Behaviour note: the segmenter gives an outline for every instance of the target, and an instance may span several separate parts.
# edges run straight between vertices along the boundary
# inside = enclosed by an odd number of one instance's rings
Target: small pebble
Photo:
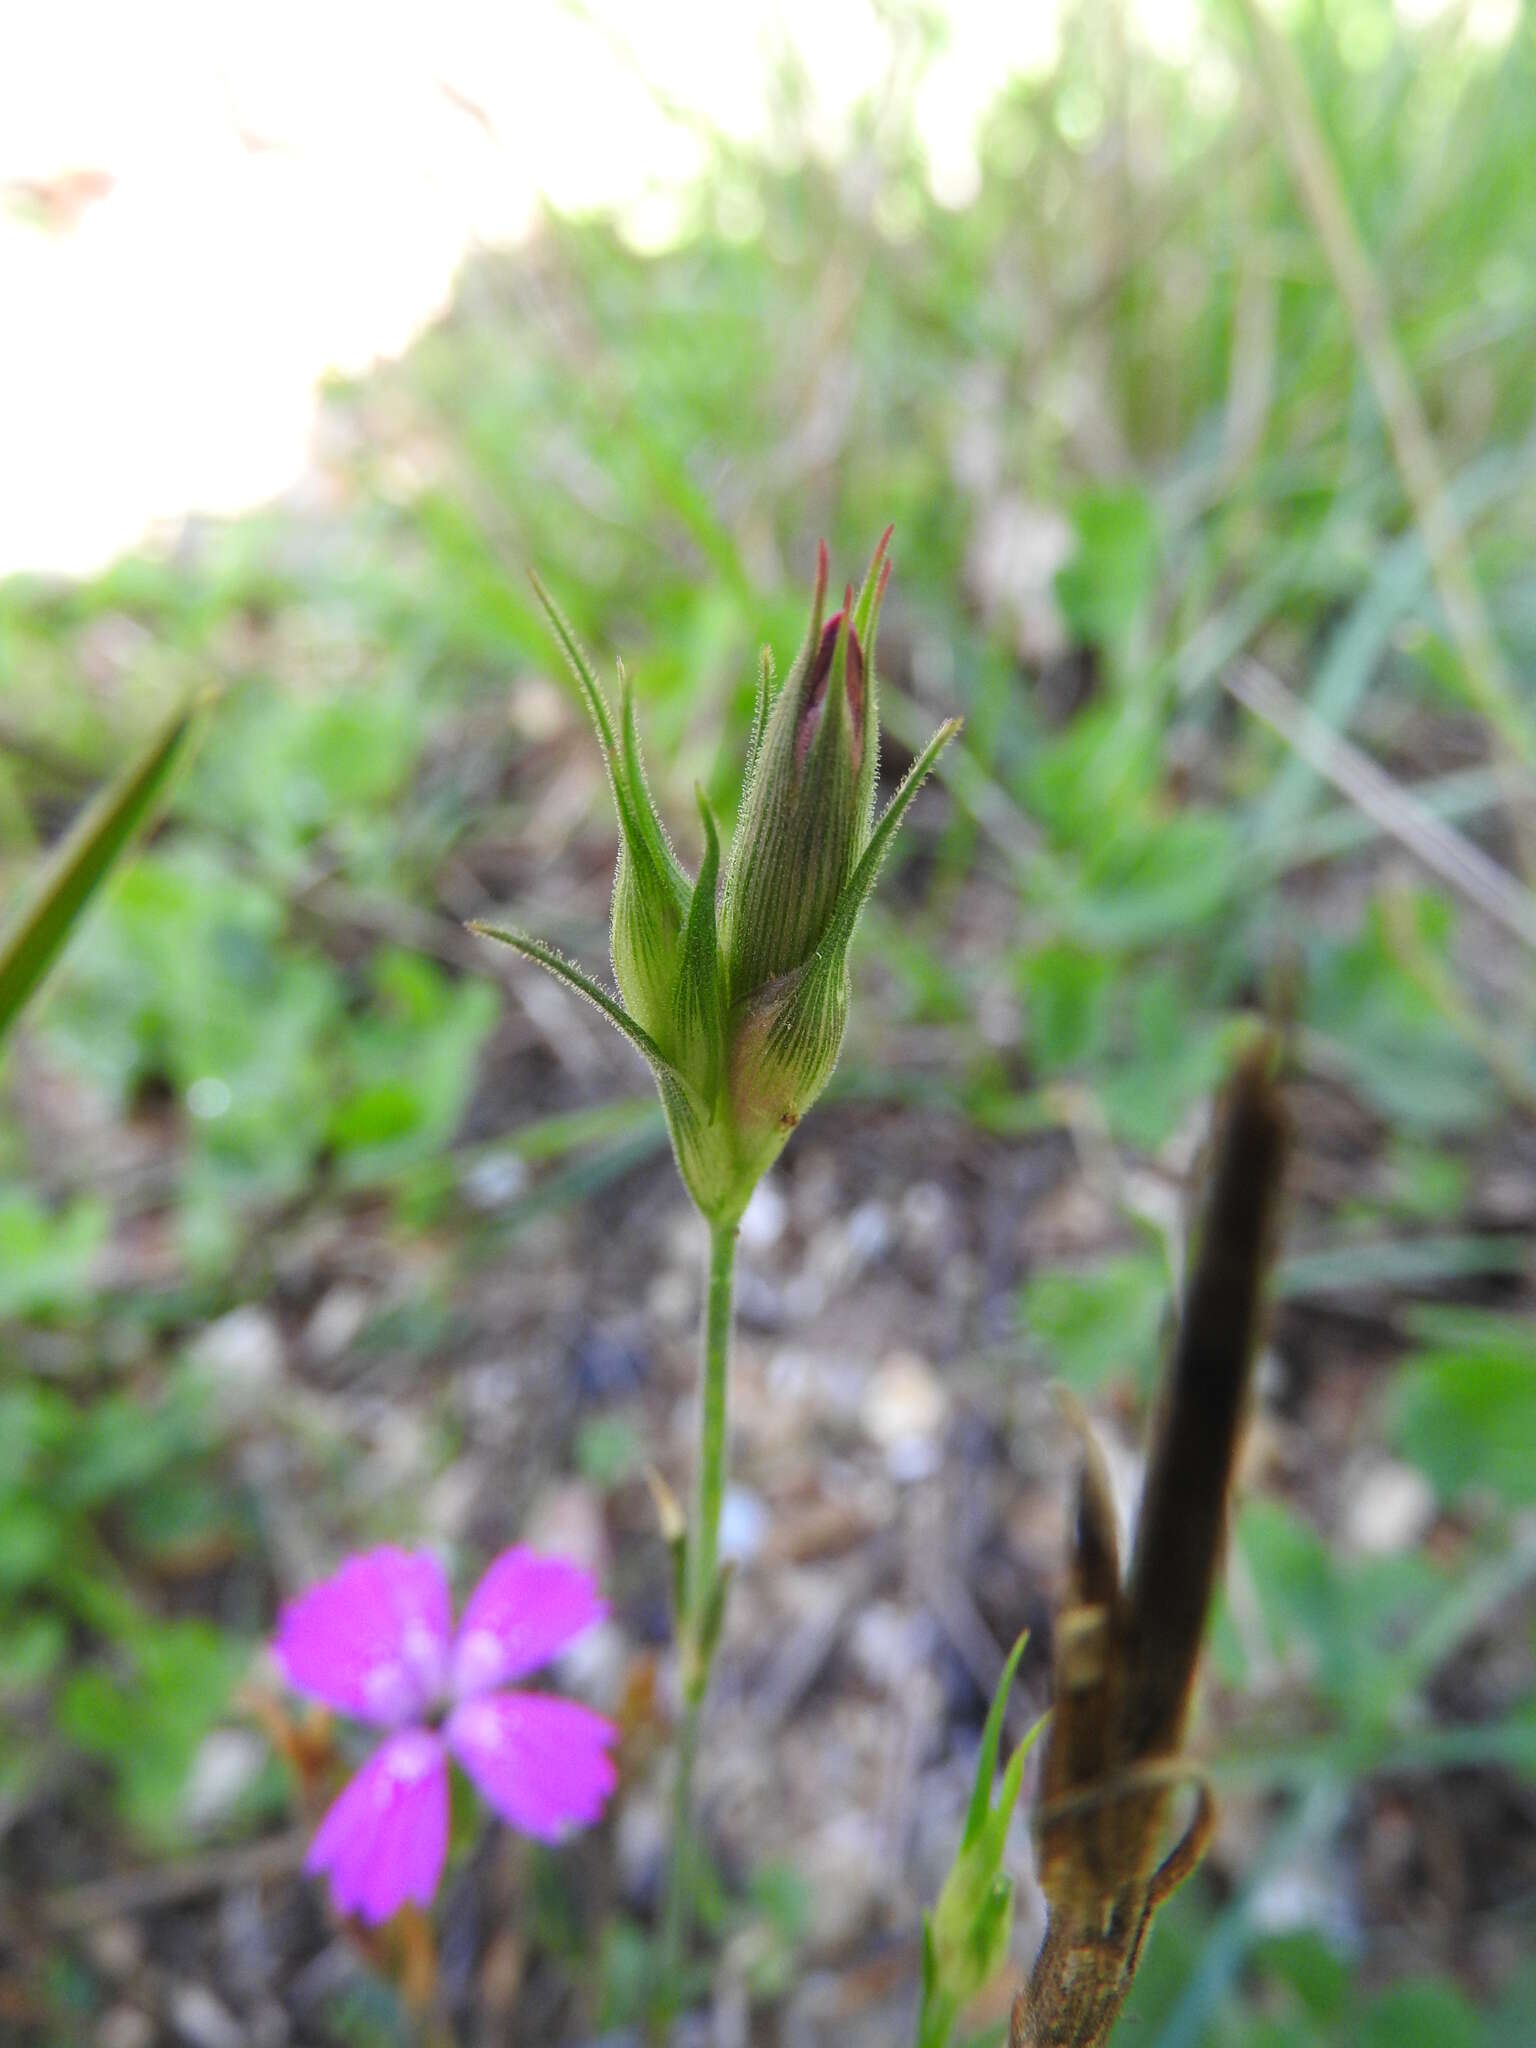
[[[340,1284],[329,1289],[318,1303],[305,1328],[305,1348],[316,1362],[327,1363],[340,1359],[355,1342],[371,1310],[370,1296],[360,1287]]]
[[[813,1907],[809,1919],[808,1939],[810,1952],[819,1958],[836,1959],[864,1935],[875,1915],[883,1885],[892,1875],[887,1845],[874,1821],[861,1813],[849,1812],[838,1816],[810,1842],[800,1872],[812,1895]]]
[[[226,1821],[261,1773],[269,1752],[265,1740],[250,1729],[216,1728],[203,1739],[193,1757],[182,1800],[183,1824],[193,1832],[203,1832]]]
[[[881,1259],[894,1245],[896,1234],[893,1219],[886,1205],[877,1201],[868,1201],[857,1206],[847,1222],[847,1240],[850,1253],[857,1266],[864,1267]]]
[[[628,1647],[623,1631],[610,1620],[587,1629],[560,1653],[557,1662],[563,1688],[607,1709],[620,1697],[628,1660]]]
[[[782,1328],[787,1318],[786,1288],[773,1279],[744,1266],[738,1270],[736,1290],[736,1306],[739,1323],[744,1327],[761,1331],[774,1331]]]
[[[527,1164],[513,1153],[486,1156],[474,1162],[463,1175],[462,1190],[466,1202],[473,1208],[489,1213],[505,1208],[518,1199],[527,1189],[529,1178]]]
[[[549,1486],[534,1502],[527,1519],[523,1540],[534,1550],[551,1555],[567,1557],[586,1567],[602,1582],[607,1575],[609,1548],[601,1504],[594,1488],[578,1480]]]
[[[183,1983],[172,1990],[168,2003],[168,2014],[173,2030],[191,2048],[249,2048],[246,2031],[214,1994],[201,1984]]]
[[[1381,1457],[1356,1474],[1345,1489],[1344,1532],[1353,1549],[1367,1556],[1380,1556],[1398,1553],[1416,1544],[1435,1518],[1435,1497],[1428,1479],[1417,1469],[1394,1460]]]
[[[613,1851],[619,1884],[624,1898],[633,1906],[644,1907],[658,1896],[663,1878],[670,1839],[669,1809],[662,1799],[635,1792],[620,1803],[614,1829]]]
[[[193,1342],[192,1356],[213,1381],[221,1414],[230,1419],[244,1418],[265,1407],[283,1381],[284,1347],[278,1327],[268,1312],[252,1304],[236,1309],[206,1327]]]
[[[924,1664],[931,1646],[932,1629],[925,1616],[910,1614],[893,1601],[877,1601],[857,1614],[850,1632],[848,1650],[853,1663],[867,1681],[896,1695],[910,1684],[914,1671]]]
[[[694,1282],[688,1273],[678,1268],[667,1268],[658,1273],[651,1281],[647,1293],[647,1307],[651,1319],[669,1330],[680,1331],[691,1327],[697,1314],[697,1294]]]
[[[946,1237],[951,1209],[950,1199],[943,1187],[934,1182],[917,1182],[905,1192],[900,1207],[900,1224],[903,1240],[909,1250],[932,1250]]]
[[[287,2014],[275,2000],[266,2000],[258,2007],[252,2016],[249,2025],[250,2048],[286,2048],[292,2037],[292,2030]]]
[[[719,1536],[719,1554],[723,1561],[748,1562],[760,1553],[767,1536],[771,1520],[770,1512],[760,1496],[743,1487],[727,1487],[722,1503]]]
[[[793,1276],[785,1285],[783,1297],[786,1320],[793,1322],[812,1322],[819,1316],[826,1305],[827,1289],[825,1281],[819,1273],[804,1271]]]
[[[117,2005],[108,2009],[97,2026],[94,2036],[94,2048],[152,2048],[156,2037],[155,2023],[137,2007]]]
[[[571,1348],[569,1364],[578,1392],[583,1399],[603,1400],[637,1392],[648,1377],[649,1362],[641,1347],[594,1326],[587,1326]]]
[[[740,1227],[740,1242],[743,1248],[756,1252],[770,1250],[783,1235],[788,1219],[788,1204],[773,1178],[769,1177],[759,1182],[752,1194],[742,1217]]]
[[[907,1483],[930,1475],[940,1460],[942,1435],[948,1411],[947,1395],[929,1365],[913,1352],[890,1353],[869,1381],[861,1407],[861,1419],[867,1434],[884,1449],[891,1476]]]
[[[92,1962],[103,1974],[120,1981],[133,1975],[143,1961],[146,1946],[144,1929],[140,1922],[124,1918],[108,1919],[90,1929],[85,1938],[85,1947]]]

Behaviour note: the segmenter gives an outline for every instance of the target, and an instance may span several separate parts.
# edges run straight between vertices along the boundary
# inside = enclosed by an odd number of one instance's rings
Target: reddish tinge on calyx
[[[845,616],[851,615],[853,595],[851,584],[845,594],[844,608],[828,619],[822,629],[796,736],[796,769],[802,769],[821,719],[837,642]],[[864,718],[864,676],[863,653],[850,617],[845,679],[853,729],[853,756],[856,769],[862,754]]]

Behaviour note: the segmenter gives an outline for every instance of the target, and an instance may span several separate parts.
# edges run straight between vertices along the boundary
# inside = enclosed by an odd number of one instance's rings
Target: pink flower
[[[442,1570],[430,1555],[382,1547],[357,1556],[283,1609],[274,1650],[291,1686],[343,1713],[391,1731],[327,1811],[305,1861],[307,1873],[328,1873],[337,1910],[380,1923],[405,1903],[429,1904],[441,1877],[448,1845],[448,1758],[456,1760],[494,1810],[524,1832],[547,1841],[597,1818],[617,1778],[607,1748],[618,1734],[613,1725],[581,1704],[548,1695],[500,1688],[542,1666],[607,1612],[588,1573],[569,1562],[513,1547],[494,1560],[468,1601],[456,1635],[451,1632],[450,1592]]]

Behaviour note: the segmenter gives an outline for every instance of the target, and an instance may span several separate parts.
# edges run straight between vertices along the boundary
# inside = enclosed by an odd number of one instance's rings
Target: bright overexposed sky
[[[193,512],[233,512],[279,493],[304,471],[319,378],[397,353],[445,304],[458,266],[473,247],[526,234],[542,199],[564,210],[617,206],[637,240],[662,241],[703,155],[690,125],[663,112],[659,97],[740,139],[766,133],[770,68],[787,43],[799,52],[815,91],[816,129],[830,151],[890,65],[889,31],[867,0],[240,0],[53,0],[0,11],[0,568],[86,573]],[[1064,0],[948,0],[946,46],[921,80],[916,110],[937,197],[962,204],[974,180],[973,139],[979,116],[1011,74],[1046,70],[1055,58]],[[1135,0],[1136,20],[1166,54],[1193,52],[1200,36],[1201,0]],[[1449,0],[1399,0],[1417,19]]]

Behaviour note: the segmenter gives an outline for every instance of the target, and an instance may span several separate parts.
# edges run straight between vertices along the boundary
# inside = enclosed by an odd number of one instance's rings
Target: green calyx
[[[888,575],[886,530],[856,602],[850,589],[841,614],[823,623],[828,561],[821,547],[809,630],[784,685],[775,692],[772,657],[764,650],[738,823],[720,887],[721,853],[713,816],[699,794],[705,852],[696,881],[681,866],[652,801],[642,763],[632,692],[620,669],[621,707],[617,730],[594,671],[564,616],[535,577],[534,588],[577,680],[604,754],[620,835],[610,940],[620,1001],[549,947],[515,932],[474,926],[536,961],[596,1004],[647,1060],[659,1086],[680,1172],[698,1208],[713,1221],[732,1221],[834,1069],[850,1000],[847,955],[859,918],[906,808],[960,721],[946,723],[919,756],[877,824],[872,819],[879,750],[874,635]]]

